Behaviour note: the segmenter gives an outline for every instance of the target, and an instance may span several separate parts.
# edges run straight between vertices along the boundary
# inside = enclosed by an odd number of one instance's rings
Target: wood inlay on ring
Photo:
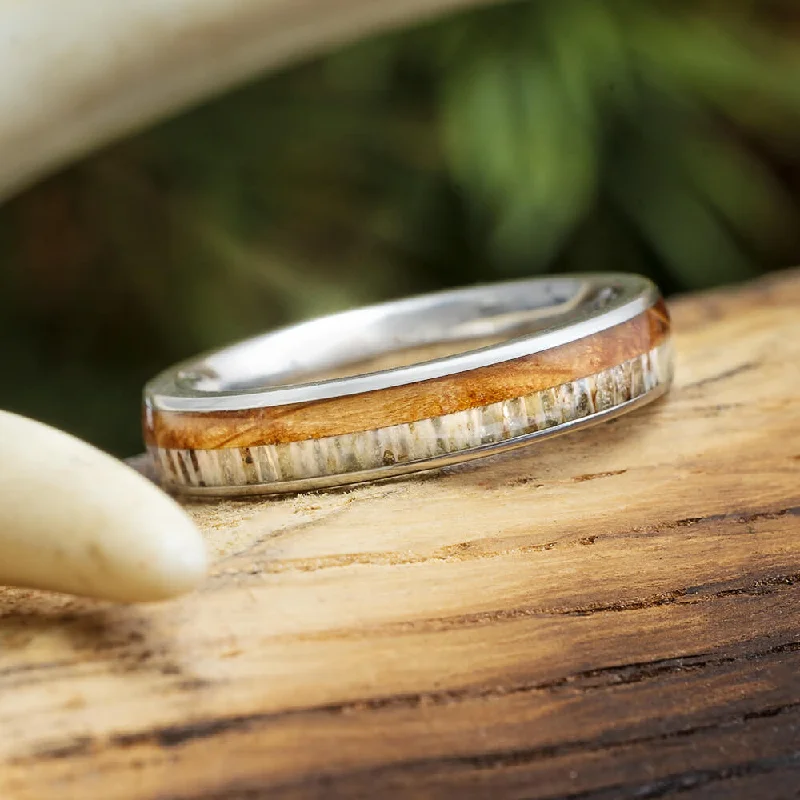
[[[209,449],[277,444],[359,432],[431,418],[527,395],[591,375],[651,350],[668,336],[670,323],[666,305],[661,300],[648,310],[628,321],[597,334],[536,354],[468,371],[416,383],[340,397],[286,405],[236,411],[222,411],[206,413],[153,411],[145,422],[145,438],[148,444],[171,449]]]

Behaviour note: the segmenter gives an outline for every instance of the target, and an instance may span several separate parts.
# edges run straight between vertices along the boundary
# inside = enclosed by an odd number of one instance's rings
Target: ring
[[[292,492],[374,480],[440,467],[506,450],[616,416],[661,396],[671,384],[673,368],[669,314],[656,286],[643,277],[620,273],[531,279],[439,292],[339,313],[283,328],[177,365],[149,382],[144,392],[144,435],[157,474],[166,489],[197,495],[234,495]]]

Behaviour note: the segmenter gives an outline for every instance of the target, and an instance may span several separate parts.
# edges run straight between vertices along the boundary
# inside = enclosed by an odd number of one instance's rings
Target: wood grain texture
[[[275,444],[354,433],[432,418],[528,395],[598,373],[651,350],[668,336],[671,321],[662,300],[647,311],[626,322],[589,337],[542,352],[493,365],[416,383],[341,397],[241,411],[224,411],[206,414],[154,411],[145,415],[144,435],[147,444],[169,449],[211,449],[225,447],[247,447]]]
[[[678,356],[676,387],[668,398],[629,417],[552,442],[434,474],[337,493],[192,506],[217,559],[204,590],[179,601],[148,607],[119,607],[18,590],[0,591],[0,797],[9,800],[74,797],[84,800],[251,800],[255,798],[731,798],[796,798],[800,780],[800,273],[751,286],[679,300],[672,305]]]

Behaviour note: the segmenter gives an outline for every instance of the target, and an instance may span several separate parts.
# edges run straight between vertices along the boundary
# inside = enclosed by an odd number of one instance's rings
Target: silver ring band
[[[145,386],[144,411],[145,439],[164,486],[187,494],[230,495],[302,491],[394,476],[477,458],[615,416],[664,394],[673,376],[669,317],[657,288],[643,277],[618,273],[532,279],[435,293],[339,313],[275,331],[175,366]]]

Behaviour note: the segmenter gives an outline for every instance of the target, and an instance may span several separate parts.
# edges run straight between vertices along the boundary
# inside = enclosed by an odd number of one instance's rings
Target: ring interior
[[[291,386],[398,367],[474,350],[582,319],[616,300],[622,289],[584,277],[524,281],[452,291],[378,305],[316,319],[254,338],[212,354],[178,371],[176,387],[190,393],[245,392],[279,386]]]

